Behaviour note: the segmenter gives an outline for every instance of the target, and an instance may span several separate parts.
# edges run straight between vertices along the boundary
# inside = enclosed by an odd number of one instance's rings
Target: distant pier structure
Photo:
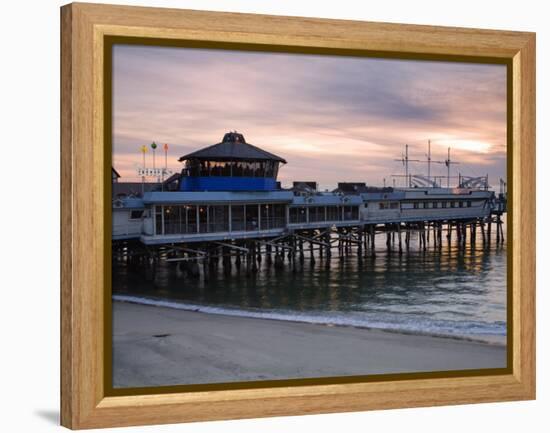
[[[212,270],[221,266],[229,274],[233,269],[256,273],[264,260],[266,266],[295,268],[307,260],[312,264],[319,259],[329,267],[334,254],[342,258],[353,255],[360,259],[375,255],[375,237],[384,235],[388,252],[403,254],[414,248],[426,251],[430,244],[439,249],[454,242],[464,249],[468,240],[473,246],[478,240],[488,247],[494,231],[497,245],[504,243],[503,215],[506,211],[506,192],[502,190],[497,196],[481,178],[476,178],[471,187],[463,177],[456,188],[426,187],[395,188],[367,186],[364,182],[341,183],[331,192],[321,192],[314,181],[295,181],[291,188],[283,189],[277,179],[279,170],[286,160],[247,142],[242,134],[235,131],[226,133],[221,142],[183,156],[178,160],[184,164],[181,173],[167,179],[163,185],[140,194],[120,194],[113,198],[113,259],[149,270],[153,279],[159,261],[174,262],[182,273],[192,278],[208,278]],[[124,187],[116,177],[118,190]]]

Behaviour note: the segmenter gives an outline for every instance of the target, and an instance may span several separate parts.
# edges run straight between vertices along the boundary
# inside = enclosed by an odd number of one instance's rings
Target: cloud
[[[245,134],[248,141],[285,158],[289,163],[280,171],[283,183],[298,179],[316,180],[324,187],[331,188],[339,181],[365,181],[371,184],[382,184],[382,179],[403,170],[395,159],[400,157],[404,144],[409,144],[413,159],[424,159],[428,139],[432,140],[433,159],[445,159],[448,145],[453,147],[453,157],[466,161],[472,172],[487,173],[495,179],[506,176],[506,70],[505,66],[462,63],[247,52],[118,45],[114,48],[113,71],[113,164],[125,178],[135,177],[135,166],[141,163],[140,147],[153,141],[170,143],[170,167],[179,170],[178,156],[217,142],[226,131],[236,129]],[[416,171],[425,170],[425,165],[417,164]]]

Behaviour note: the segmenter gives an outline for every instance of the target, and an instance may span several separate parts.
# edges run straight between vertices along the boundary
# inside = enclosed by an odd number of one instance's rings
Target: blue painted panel
[[[274,178],[235,177],[227,177],[221,176],[219,177],[213,176],[211,177],[181,177],[180,184],[180,190],[183,191],[269,191],[276,190],[276,182]]]
[[[244,203],[248,202],[253,203],[288,203],[292,202],[294,196],[291,191],[279,190],[271,191],[178,191],[162,192],[158,191],[152,192],[145,192],[143,199],[144,203],[149,204],[199,204],[222,203]]]

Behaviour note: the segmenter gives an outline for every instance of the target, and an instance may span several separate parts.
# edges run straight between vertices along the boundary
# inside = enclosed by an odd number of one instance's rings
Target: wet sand
[[[365,329],[218,315],[113,301],[113,387],[134,387],[300,378],[490,368],[506,367],[506,347],[437,337],[402,334]]]

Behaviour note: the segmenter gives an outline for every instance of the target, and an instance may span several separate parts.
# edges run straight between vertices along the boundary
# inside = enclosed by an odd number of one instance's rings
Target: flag
[[[163,147],[164,149],[164,151],[168,151],[168,145],[166,142]]]
[[[152,144],[151,142],[151,147],[154,151],[157,147],[157,144],[154,142]]]
[[[144,145],[141,147],[141,152],[144,153],[148,152],[147,151],[147,147],[148,146]]]

